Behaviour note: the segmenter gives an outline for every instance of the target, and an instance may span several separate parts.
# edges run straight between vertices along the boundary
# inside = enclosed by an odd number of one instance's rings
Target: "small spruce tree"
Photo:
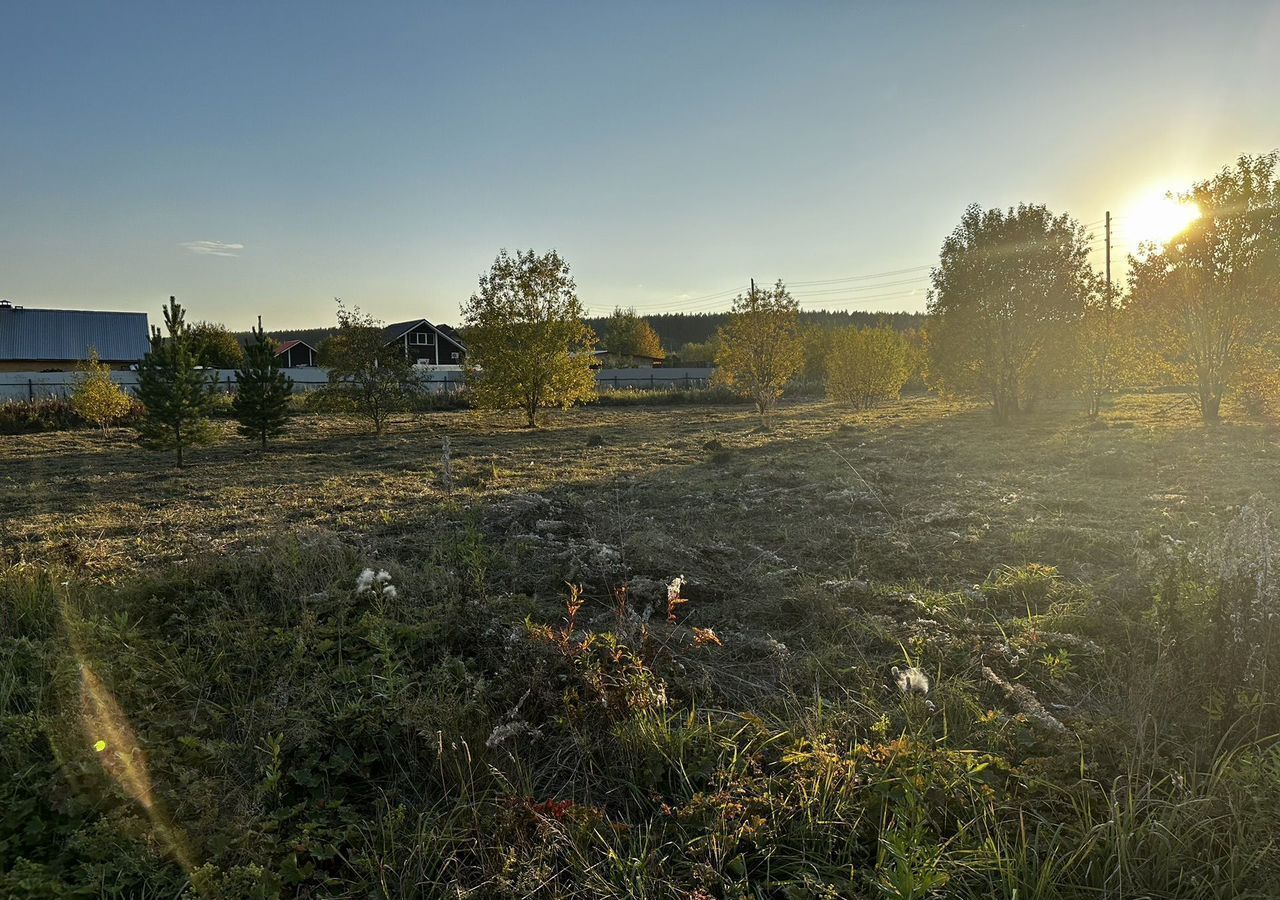
[[[253,329],[254,342],[246,347],[244,364],[236,371],[237,391],[232,403],[232,411],[238,423],[238,432],[245,437],[259,441],[262,449],[266,449],[269,438],[279,435],[283,430],[289,414],[288,405],[293,383],[282,370],[274,342],[267,339],[262,329]]]
[[[215,381],[198,368],[182,308],[172,296],[164,313],[167,336],[163,336],[158,328],[152,327],[151,348],[139,366],[138,396],[147,410],[138,427],[143,444],[150,449],[175,449],[178,467],[183,467],[185,447],[208,442],[212,436],[207,417],[214,395]]]
[[[72,407],[81,418],[103,430],[111,423],[120,420],[128,414],[132,405],[129,397],[111,377],[110,367],[101,361],[97,349],[91,347],[88,360],[77,366],[71,400]]]

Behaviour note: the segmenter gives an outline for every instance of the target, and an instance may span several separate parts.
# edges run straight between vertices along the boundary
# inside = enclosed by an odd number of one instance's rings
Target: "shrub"
[[[680,387],[660,388],[650,390],[626,388],[604,391],[588,403],[601,406],[654,406],[671,404],[708,405],[743,404],[752,402],[749,398],[723,385],[687,388]]]
[[[856,409],[868,409],[882,401],[898,397],[914,369],[913,350],[902,335],[888,328],[848,329],[833,336],[826,360],[827,366],[826,389],[829,398],[851,405]]]
[[[0,434],[19,434],[66,430],[77,426],[80,421],[70,400],[62,398],[50,398],[30,401],[7,401],[0,405]]]
[[[96,348],[91,348],[89,359],[77,366],[74,390],[70,399],[72,407],[80,418],[102,429],[128,414],[132,404],[129,397],[111,377],[109,366],[101,362]]]

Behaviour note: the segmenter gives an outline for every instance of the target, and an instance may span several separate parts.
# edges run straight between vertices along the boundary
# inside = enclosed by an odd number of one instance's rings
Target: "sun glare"
[[[1164,243],[1179,233],[1200,215],[1199,209],[1192,202],[1181,202],[1162,193],[1148,194],[1131,206],[1124,223],[1126,235],[1134,243],[1153,241]]]

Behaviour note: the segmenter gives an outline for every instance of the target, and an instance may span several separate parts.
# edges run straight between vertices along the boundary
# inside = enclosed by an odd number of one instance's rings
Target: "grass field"
[[[228,434],[177,472],[167,456],[138,450],[130,432],[72,432],[0,438],[0,562],[0,896],[206,896],[1269,897],[1279,874],[1280,758],[1267,745],[1275,688],[1251,683],[1224,692],[1207,558],[1238,510],[1280,483],[1280,432],[1253,422],[1202,429],[1189,406],[1157,396],[1124,398],[1092,424],[1074,406],[1048,406],[1010,428],[994,428],[984,410],[922,398],[859,414],[820,403],[784,405],[767,433],[744,406],[595,407],[554,414],[534,433],[507,417],[465,411],[403,417],[382,440],[337,417],[299,416],[278,446],[263,455]],[[891,669],[916,667],[930,685],[901,691]],[[356,586],[362,569],[385,570],[394,591]],[[672,606],[665,586],[679,575],[688,580]]]

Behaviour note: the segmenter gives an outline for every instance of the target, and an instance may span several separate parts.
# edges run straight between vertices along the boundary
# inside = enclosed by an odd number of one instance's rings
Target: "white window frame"
[[[424,331],[414,332],[410,335],[411,339],[410,344],[413,346],[435,346],[435,337],[434,332],[428,330]]]

